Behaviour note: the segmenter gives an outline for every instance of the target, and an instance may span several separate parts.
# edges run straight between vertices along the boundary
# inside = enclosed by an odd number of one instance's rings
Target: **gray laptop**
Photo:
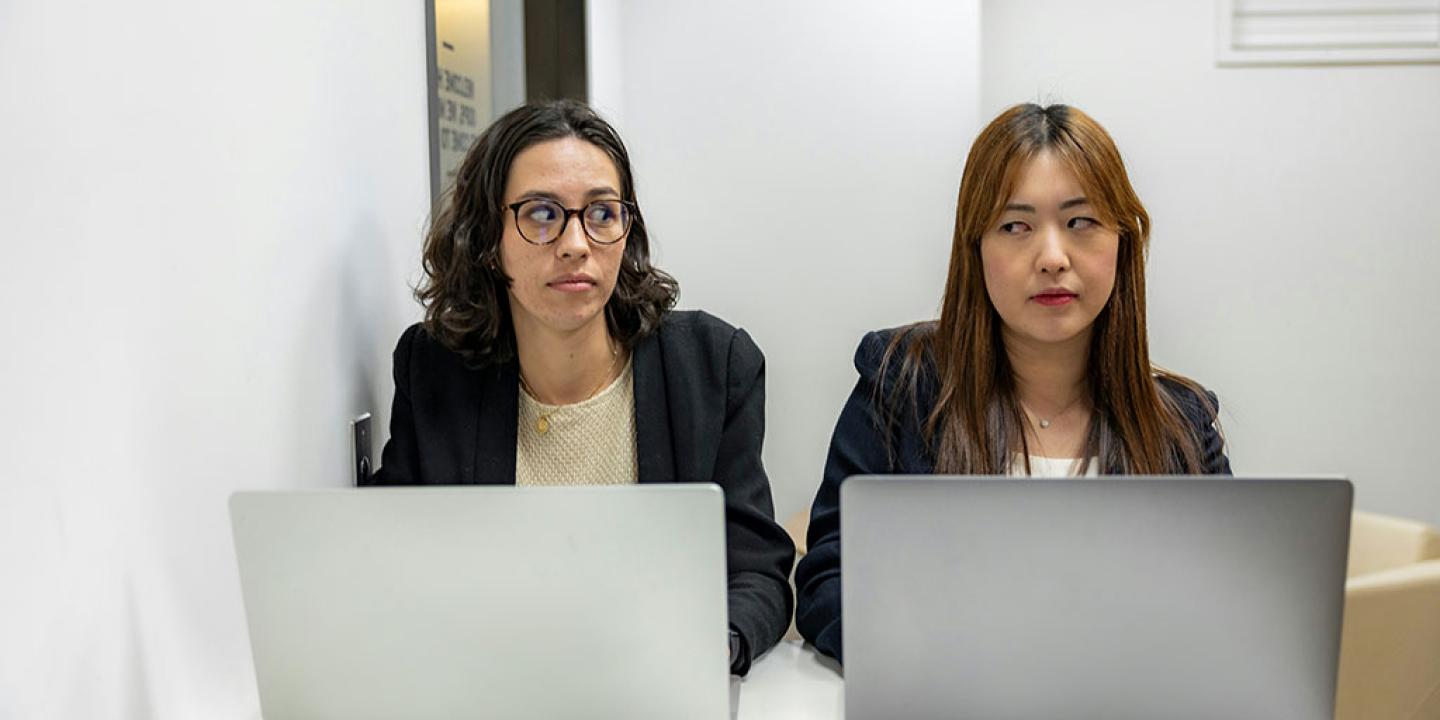
[[[714,485],[570,488],[462,487],[235,493],[229,503],[263,716],[269,720],[480,718],[729,718],[730,712],[723,494]]]
[[[1344,479],[1236,479],[1158,478],[1024,480],[1000,478],[856,476],[841,487],[841,522],[844,540],[842,601],[846,716],[852,718],[1005,718],[1013,720],[1068,718],[1330,719],[1333,712],[1352,490]]]

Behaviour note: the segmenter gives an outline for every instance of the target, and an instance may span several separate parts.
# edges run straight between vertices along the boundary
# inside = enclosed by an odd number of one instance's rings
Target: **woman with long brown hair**
[[[838,421],[808,530],[808,553],[796,568],[798,630],[821,651],[841,660],[839,485],[858,474],[949,474],[1029,476],[1076,476],[1106,474],[1231,474],[1217,422],[1218,400],[1194,382],[1152,365],[1146,335],[1144,267],[1151,224],[1111,138],[1099,124],[1075,107],[1026,104],[1007,109],[981,132],[971,148],[961,180],[948,277],[939,320],[866,334],[854,358],[860,377]]]
[[[651,263],[649,237],[640,211],[627,150],[613,127],[582,102],[534,102],[505,114],[484,132],[469,151],[427,234],[423,255],[424,279],[416,295],[426,308],[425,319],[406,330],[394,352],[395,398],[383,462],[371,485],[716,483],[724,490],[731,670],[740,675],[785,632],[793,602],[788,580],[794,546],[774,519],[770,487],[761,456],[764,428],[764,357],[747,333],[701,311],[675,311],[678,283]]]

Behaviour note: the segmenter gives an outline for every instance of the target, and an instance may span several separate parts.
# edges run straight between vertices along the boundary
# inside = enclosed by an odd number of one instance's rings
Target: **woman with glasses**
[[[731,670],[744,675],[752,658],[775,644],[788,625],[793,600],[788,580],[794,547],[773,516],[771,492],[761,458],[764,423],[764,356],[747,334],[706,313],[673,311],[679,289],[675,280],[654,266],[625,147],[612,127],[582,103],[561,101],[522,106],[496,121],[472,146],[427,235],[423,253],[424,280],[417,291],[426,318],[403,334],[394,353],[395,393],[389,440],[373,485],[497,484],[554,485],[715,482],[725,491]]]
[[[1079,476],[1105,474],[1230,474],[1213,395],[1194,382],[1151,364],[1146,337],[1144,265],[1150,229],[1149,217],[1131,185],[1117,148],[1105,130],[1081,111],[1062,105],[1012,107],[986,126],[972,146],[961,180],[948,277],[938,321],[869,333],[854,356],[860,378],[839,418],[808,530],[808,553],[796,568],[797,630],[823,653],[842,659],[839,487],[846,478],[860,474],[945,474],[1023,476]]]

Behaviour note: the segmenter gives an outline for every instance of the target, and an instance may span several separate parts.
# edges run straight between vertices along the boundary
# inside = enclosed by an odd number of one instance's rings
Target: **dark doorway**
[[[528,101],[566,98],[588,101],[586,56],[585,5],[584,0],[524,0],[526,97]]]

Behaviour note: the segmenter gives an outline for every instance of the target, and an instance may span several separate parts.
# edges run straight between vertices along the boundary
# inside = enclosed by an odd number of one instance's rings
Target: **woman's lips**
[[[594,282],[579,280],[565,280],[549,283],[548,287],[563,292],[572,293],[588,291],[594,287]]]
[[[591,276],[581,273],[577,273],[556,278],[548,283],[547,286],[562,292],[570,293],[585,292],[595,287],[596,282]]]
[[[1038,303],[1045,306],[1062,306],[1072,302],[1077,298],[1076,294],[1067,292],[1047,292],[1033,296],[1033,300]]]

